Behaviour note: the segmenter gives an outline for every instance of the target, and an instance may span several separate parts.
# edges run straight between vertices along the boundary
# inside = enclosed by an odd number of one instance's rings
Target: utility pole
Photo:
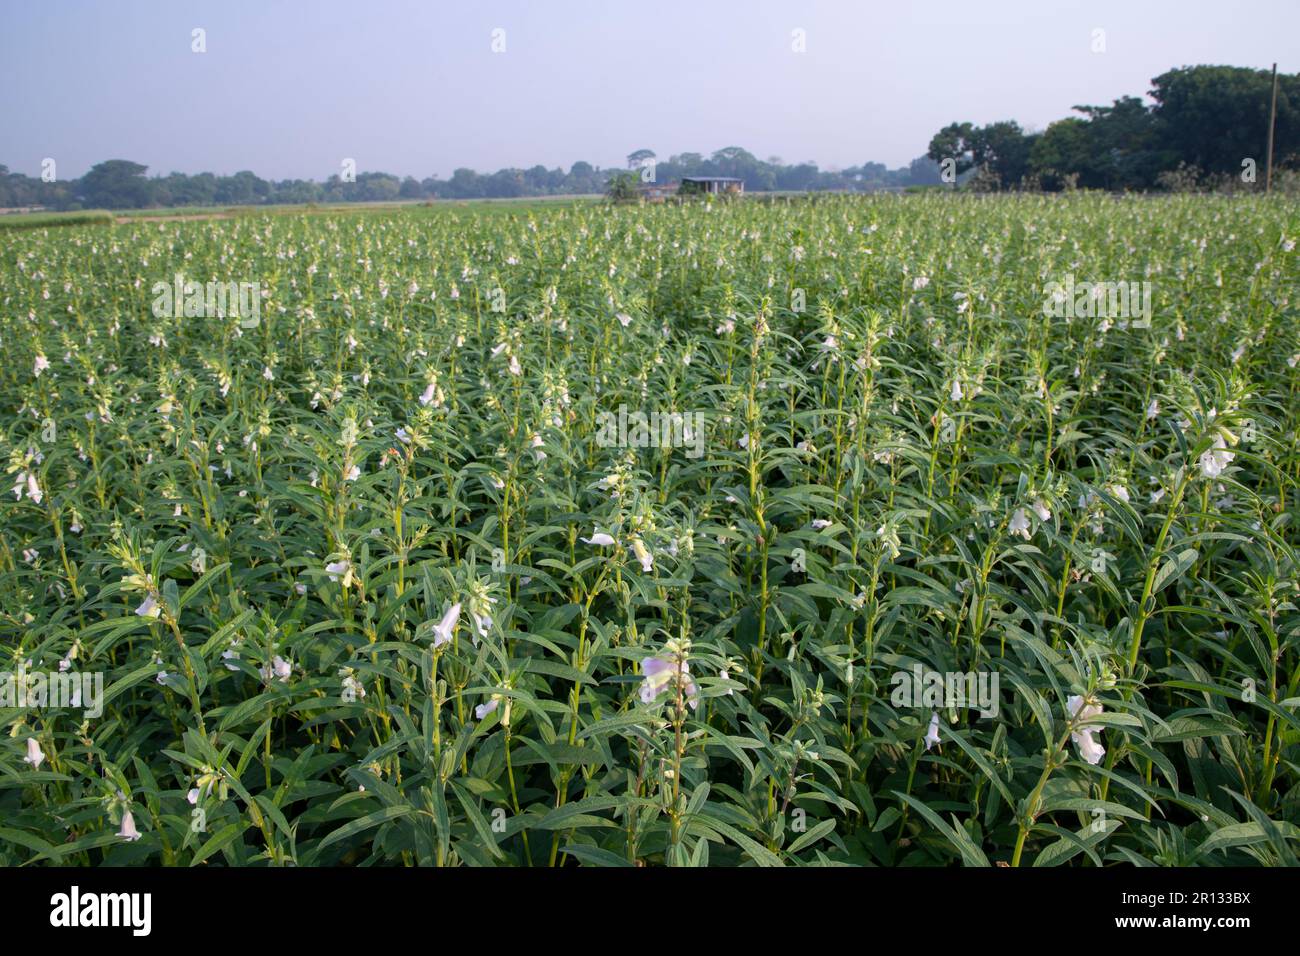
[[[1277,92],[1277,66],[1274,62],[1272,70],[1272,91],[1267,142],[1266,177],[1266,194],[1271,190],[1271,175],[1273,158],[1274,138],[1274,129],[1276,112]]]

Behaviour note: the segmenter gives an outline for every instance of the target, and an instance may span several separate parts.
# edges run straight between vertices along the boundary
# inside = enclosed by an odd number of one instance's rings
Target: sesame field
[[[1300,201],[1259,197],[960,196],[932,194],[627,205],[422,207],[0,230],[0,453],[0,864],[211,866],[969,866],[1296,865],[1300,844]]]

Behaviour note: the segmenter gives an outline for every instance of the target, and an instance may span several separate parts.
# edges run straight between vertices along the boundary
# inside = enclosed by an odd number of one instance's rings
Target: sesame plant
[[[1300,827],[1300,627],[1297,555],[1300,320],[1300,204],[1258,198],[968,197],[930,195],[638,206],[580,205],[516,212],[442,208],[40,229],[0,232],[0,436],[9,485],[0,512],[0,864],[310,866],[1295,865]],[[1097,315],[1088,299],[1059,294],[1066,279],[1150,284],[1147,319]],[[905,677],[950,674],[991,682],[991,699],[902,691]],[[256,283],[255,298],[239,308],[213,308],[205,283]],[[78,698],[55,700],[59,675],[98,676]],[[637,416],[689,414],[685,428],[650,431]]]

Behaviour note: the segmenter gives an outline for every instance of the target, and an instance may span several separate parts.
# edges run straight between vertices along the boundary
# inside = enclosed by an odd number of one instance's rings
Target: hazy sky
[[[989,0],[983,3],[946,0],[591,0],[299,0],[99,0],[0,0],[0,164],[37,176],[43,156],[56,158],[60,178],[79,176],[97,161],[121,157],[147,164],[154,173],[251,170],[266,178],[327,178],[350,156],[360,170],[447,177],[459,165],[487,171],[509,166],[621,165],[631,150],[650,147],[661,156],[739,145],[758,155],[834,168],[875,161],[898,167],[924,152],[934,131],[951,121],[1015,119],[1032,130],[1069,114],[1071,106],[1146,93],[1152,77],[1173,66],[1212,63],[1300,71],[1300,1],[1225,3],[1220,0]],[[195,27],[206,30],[206,53],[190,51]],[[1105,53],[1091,52],[1097,28],[1105,30]],[[505,52],[493,53],[493,30],[504,30]],[[804,31],[805,53],[795,53],[795,29]]]

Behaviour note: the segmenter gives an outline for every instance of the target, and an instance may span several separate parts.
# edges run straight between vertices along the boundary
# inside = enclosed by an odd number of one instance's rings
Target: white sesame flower
[[[292,672],[292,664],[277,654],[270,663],[263,666],[260,671],[263,680],[269,682],[274,678],[282,682],[287,682]]]
[[[698,687],[690,676],[689,663],[685,660],[678,662],[670,657],[651,656],[645,659],[641,664],[643,679],[639,694],[641,701],[646,704],[653,704],[661,694],[676,685],[680,686],[689,706],[694,710],[698,705]]]
[[[29,499],[35,503],[40,504],[44,496],[34,472],[19,472],[16,478],[16,483],[14,491],[16,499],[21,500],[24,488]]]
[[[642,568],[643,572],[648,573],[653,569],[653,557],[640,538],[633,538],[631,544],[633,551]]]
[[[1031,507],[1041,522],[1048,522],[1051,518],[1051,512],[1044,501],[1040,498],[1034,498]]]
[[[140,839],[141,835],[136,828],[131,812],[128,809],[123,815],[117,836],[128,842],[132,842]]]
[[[1023,509],[1017,508],[1010,521],[1009,530],[1011,534],[1021,536],[1026,540],[1030,540],[1031,534],[1030,525],[1028,517]]]
[[[481,638],[486,638],[490,633],[494,622],[488,610],[484,609],[480,612],[475,611],[471,605],[470,615],[473,627],[473,633],[475,644]],[[494,599],[489,599],[490,604]]]
[[[615,538],[606,533],[600,532],[596,532],[589,538],[581,538],[582,541],[593,546],[611,546],[616,544]]]
[[[964,394],[961,385],[960,380],[954,378],[951,388],[950,395],[951,401],[956,402],[963,400]]]
[[[940,743],[939,727],[940,721],[938,713],[933,712],[924,741],[926,750],[929,751],[931,747]]]
[[[33,375],[38,378],[43,371],[47,370],[51,367],[48,358],[42,354],[38,354],[35,359]]]
[[[1154,420],[1158,417],[1160,409],[1158,399],[1153,398],[1148,406],[1146,413],[1146,420]]]
[[[900,546],[901,542],[896,529],[887,522],[879,527],[876,532],[883,548],[888,551],[891,561],[897,559],[901,553]]]
[[[34,770],[39,769],[40,764],[46,759],[35,737],[29,737],[27,740],[27,754],[23,761],[30,764]]]
[[[353,567],[350,561],[346,559],[341,559],[325,565],[325,571],[332,582],[339,582],[341,578],[344,589],[350,587],[353,579]]]
[[[150,592],[134,612],[140,617],[159,618],[161,609],[158,604],[155,593]]]
[[[444,614],[442,618],[433,628],[435,637],[432,645],[435,649],[443,644],[450,642],[461,612],[461,604],[457,602],[450,606]]]
[[[477,720],[482,720],[497,709],[500,701],[496,695],[487,702],[475,707],[475,716]]]
[[[1102,706],[1098,703],[1085,703],[1084,698],[1078,695],[1071,695],[1067,700],[1067,706],[1072,720],[1081,721],[1072,726],[1071,736],[1079,751],[1079,756],[1092,766],[1098,764],[1106,750],[1094,739],[1094,734],[1100,734],[1101,730],[1100,726],[1081,723],[1102,714]]]
[[[1210,478],[1218,477],[1235,457],[1235,454],[1226,450],[1226,442],[1220,434],[1215,440],[1213,447],[1200,456],[1199,463],[1204,476]]]
[[[624,328],[628,327],[632,321],[632,317],[625,313],[621,312],[616,314],[616,318]]]

